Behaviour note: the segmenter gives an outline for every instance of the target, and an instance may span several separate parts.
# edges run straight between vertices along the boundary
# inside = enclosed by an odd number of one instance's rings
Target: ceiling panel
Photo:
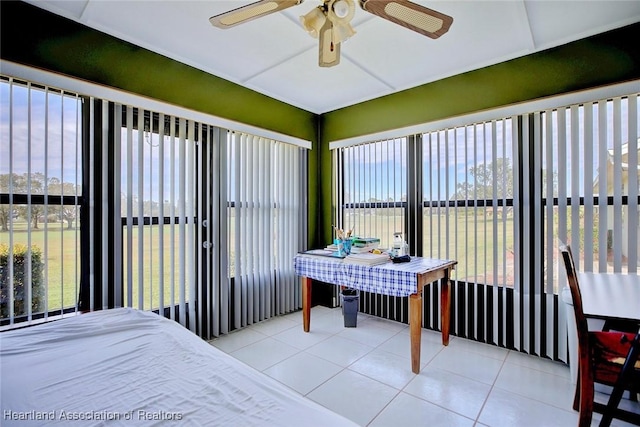
[[[352,104],[356,101],[389,93],[390,88],[350,61],[343,55],[338,66],[330,68],[318,67],[318,48],[313,48],[290,60],[263,72],[247,82],[247,86],[255,90],[262,88],[267,94],[292,103],[300,102],[307,106],[312,111],[328,111]]]
[[[305,32],[284,15],[279,13],[264,17],[257,25],[246,25],[223,30],[212,27],[208,20],[210,16],[238,6],[237,2],[181,1],[178,8],[175,1],[91,1],[85,13],[86,24],[150,49],[222,77],[240,83],[260,72],[289,59],[292,54],[312,47],[315,43],[311,37],[304,37]]]
[[[640,1],[620,1],[616,0],[606,1],[537,1],[527,0],[526,7],[532,32],[537,48],[543,49],[565,43],[636,22],[640,19]]]
[[[439,39],[433,40],[384,20],[377,19],[359,27],[359,37],[355,37],[344,46],[344,53],[391,86],[394,91],[401,90],[525,54],[533,50],[529,28],[522,24],[527,22],[526,12],[520,2],[485,2],[474,16],[463,13],[465,7],[469,6],[468,2],[451,2],[437,10],[457,17],[450,31]],[[503,34],[511,34],[507,39]]]
[[[357,7],[352,23],[357,33],[341,46],[342,56],[340,65],[327,69],[318,67],[318,41],[306,34],[298,18],[320,4],[319,0],[307,0],[302,4],[226,30],[215,28],[207,21],[210,16],[245,5],[252,1],[106,0],[40,1],[28,0],[33,4],[143,47],[314,113],[321,113],[517,57],[640,21],[640,0],[581,0],[431,1],[419,0],[415,2],[450,15],[455,19],[449,32],[434,40],[370,14]]]

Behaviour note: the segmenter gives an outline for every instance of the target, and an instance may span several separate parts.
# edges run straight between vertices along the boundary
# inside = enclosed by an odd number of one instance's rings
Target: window
[[[334,163],[338,164],[337,185],[344,190],[338,193],[339,200],[335,224],[339,228],[353,231],[355,236],[380,238],[380,248],[390,248],[395,231],[405,233],[407,202],[407,178],[408,158],[406,137],[393,140],[379,141],[336,150]]]
[[[514,242],[513,207],[514,182],[513,131],[512,120],[508,118],[429,133],[422,135],[423,151],[424,202],[422,247],[424,256],[446,259],[452,258],[459,261],[453,276],[459,281],[514,287],[515,282],[514,271]]]
[[[76,310],[80,286],[80,208],[83,204],[82,135],[82,116],[83,100],[78,95],[5,77],[0,79],[0,258],[0,299],[2,325],[56,315]]]
[[[480,122],[446,127],[391,140],[348,146],[348,142],[333,143],[335,172],[335,219],[342,227],[356,221],[356,234],[380,238],[386,248],[393,231],[406,231],[412,254],[459,261],[454,274],[452,324],[456,335],[566,361],[566,336],[565,313],[559,294],[564,284],[557,248],[560,240],[571,243],[580,268],[587,271],[638,272],[639,193],[640,171],[638,160],[640,118],[636,94],[598,101],[551,108]],[[406,303],[364,295],[366,312],[408,322]],[[425,327],[437,329],[439,306],[437,287],[432,286],[423,295]],[[393,212],[392,228],[379,225],[387,221],[384,211]],[[390,195],[389,188],[399,188],[400,197]]]
[[[544,200],[544,219],[546,227],[545,264],[550,267],[546,269],[545,286],[548,292],[558,292],[559,272],[563,271],[560,258],[557,253],[557,241],[562,240],[571,244],[578,269],[587,271],[614,272],[638,272],[638,183],[640,179],[640,171],[638,167],[638,124],[640,120],[637,109],[637,95],[627,96],[540,112],[542,147],[542,196]]]

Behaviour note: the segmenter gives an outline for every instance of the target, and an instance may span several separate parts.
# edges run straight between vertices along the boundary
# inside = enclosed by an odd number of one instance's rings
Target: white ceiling
[[[320,0],[307,0],[302,4],[227,30],[221,30],[210,25],[208,17],[247,4],[253,1],[99,0],[27,0],[32,4],[179,61],[314,113],[322,113],[556,46],[591,35],[640,21],[640,1],[607,0],[569,1],[534,0],[472,1],[447,0],[443,1],[416,0],[415,2],[452,16],[454,21],[449,32],[434,40],[368,13],[358,7],[352,23],[357,33],[342,45],[341,64],[331,68],[318,68],[318,44],[301,27],[299,17],[320,4]]]

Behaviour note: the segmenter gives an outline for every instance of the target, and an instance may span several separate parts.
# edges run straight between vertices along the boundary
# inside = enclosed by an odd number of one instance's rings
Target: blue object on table
[[[336,244],[337,248],[337,255],[341,257],[343,257],[351,253],[352,241],[351,239],[335,239],[333,244]]]

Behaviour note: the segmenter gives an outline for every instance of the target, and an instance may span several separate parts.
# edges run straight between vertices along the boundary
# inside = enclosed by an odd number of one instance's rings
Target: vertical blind
[[[92,97],[87,97],[2,76],[0,83],[0,136],[0,220],[4,232],[0,236],[0,266],[2,293],[2,326],[73,312],[124,306],[155,311],[208,338],[299,308],[302,302],[292,263],[295,254],[306,247],[306,144],[285,143],[240,132],[233,132],[195,120]]]
[[[549,170],[544,197],[547,201],[558,198],[558,238],[570,243],[576,255],[576,268],[586,271],[637,272],[638,264],[638,116],[637,95],[630,96],[542,112],[545,158],[544,170]],[[554,286],[558,272],[562,272],[559,255],[547,246],[547,259],[553,260],[554,269],[547,272],[546,285],[547,292],[558,291]],[[547,202],[547,217],[553,215],[552,204]],[[549,232],[549,240],[556,237]],[[557,175],[557,186],[553,180]]]
[[[460,294],[452,306],[454,324],[458,326],[462,335],[473,339],[484,340],[497,344],[501,334],[498,328],[505,313],[497,308],[505,305],[505,287],[514,287],[513,196],[514,132],[518,132],[512,118],[497,120],[431,132],[421,135],[422,143],[423,190],[420,214],[424,222],[422,238],[422,254],[427,257],[458,260],[458,264],[452,276],[461,286],[456,288]],[[486,319],[469,322],[469,309],[485,315]],[[495,292],[478,292],[480,288],[466,285],[479,283],[491,286]],[[439,298],[431,298],[429,311],[436,312],[440,311]],[[427,322],[427,327],[440,328],[439,319],[435,317],[434,322]]]
[[[235,132],[230,134],[227,143],[228,224],[229,278],[233,291],[233,328],[239,328],[274,316],[292,311],[301,307],[301,297],[292,261],[296,253],[303,248],[303,238],[299,225],[303,210],[302,181],[303,148],[256,136]]]
[[[196,253],[195,201],[196,170],[194,158],[197,143],[196,132],[202,126],[195,122],[129,106],[117,104],[115,108],[117,121],[111,130],[114,136],[114,155],[123,173],[113,175],[115,192],[122,195],[115,203],[119,204],[120,227],[116,228],[115,239],[115,252],[121,248],[122,276],[113,277],[116,289],[123,288],[122,300],[116,300],[115,304],[146,310],[163,310],[169,306],[167,316],[196,331]],[[103,293],[107,294],[111,285],[110,281],[102,281]],[[109,132],[110,123],[102,121]]]
[[[638,193],[640,170],[638,162],[639,136],[638,127],[640,122],[637,93],[627,96],[559,108],[540,112],[542,163],[543,178],[542,195],[545,210],[542,216],[545,228],[544,251],[537,256],[545,265],[543,292],[546,296],[557,294],[567,282],[557,247],[559,241],[569,243],[575,255],[577,269],[584,271],[637,273],[638,261],[638,211],[640,204]],[[547,333],[547,341],[538,351],[550,356],[554,340],[561,346],[565,341],[562,307],[552,306],[548,301],[546,324],[553,324],[551,309],[559,309],[560,327]]]
[[[387,247],[391,229],[378,226],[391,216],[399,224],[406,224],[414,254],[459,261],[453,276],[452,329],[457,335],[558,360],[567,360],[567,337],[565,311],[559,293],[566,283],[557,253],[558,241],[569,242],[577,255],[578,268],[587,271],[637,272],[638,260],[639,118],[636,93],[627,96],[559,107],[510,117],[427,132],[393,140],[372,142],[334,149],[336,219],[343,222],[356,214],[357,231],[381,238]],[[405,303],[383,299],[379,302],[361,304],[361,308],[373,314],[408,322]],[[426,289],[424,301],[424,327],[439,329],[439,303],[437,285]],[[381,147],[394,147],[391,152],[407,149],[407,160],[396,170],[393,155],[380,156]],[[386,187],[394,187],[396,182],[406,182],[408,190],[397,199],[389,196]],[[400,171],[398,181],[389,178],[395,174],[390,171]],[[400,312],[388,309],[384,306],[401,307]]]

